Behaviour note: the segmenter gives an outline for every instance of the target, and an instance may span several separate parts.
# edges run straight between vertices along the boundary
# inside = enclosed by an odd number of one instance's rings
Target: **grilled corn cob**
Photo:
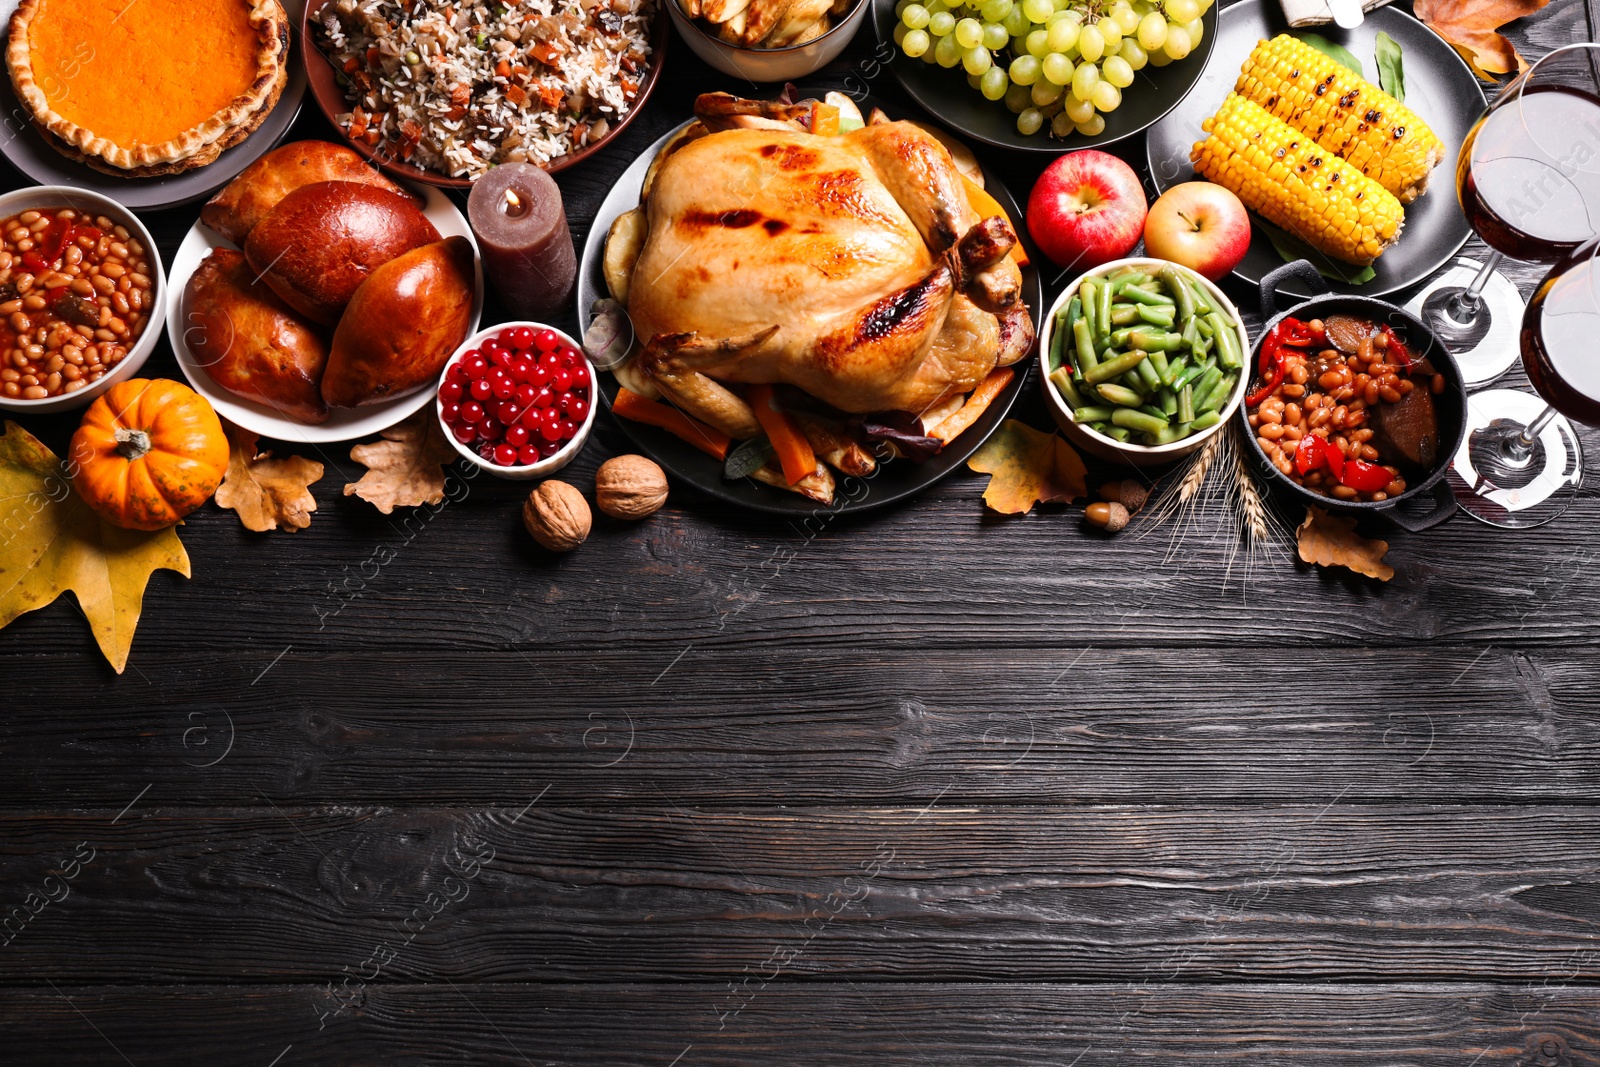
[[[1243,66],[1234,91],[1256,103],[1383,186],[1403,203],[1409,203],[1426,189],[1430,173],[1445,153],[1439,138],[1413,111],[1339,62],[1286,33],[1258,43]]]
[[[1328,255],[1351,264],[1368,265],[1397,238],[1405,216],[1399,200],[1381,186],[1246,98],[1231,93],[1216,114],[1201,124],[1208,137],[1194,145],[1190,156],[1198,174],[1234,192],[1249,209]]]

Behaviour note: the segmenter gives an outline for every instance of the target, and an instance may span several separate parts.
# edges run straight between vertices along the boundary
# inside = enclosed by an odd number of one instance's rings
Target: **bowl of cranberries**
[[[445,366],[437,391],[436,409],[445,434],[462,456],[499,477],[518,480],[541,478],[565,466],[581,450],[595,418],[593,373],[577,342],[564,333],[536,322],[511,322],[484,329],[466,340]]]

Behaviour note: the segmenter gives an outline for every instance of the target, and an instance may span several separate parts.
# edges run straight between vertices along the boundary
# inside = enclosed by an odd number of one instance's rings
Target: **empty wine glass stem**
[[[1492,252],[1478,272],[1469,286],[1458,293],[1448,304],[1448,314],[1462,324],[1469,323],[1478,315],[1482,305],[1481,294],[1502,258],[1502,253]]]
[[[1526,461],[1533,453],[1540,433],[1553,420],[1557,413],[1552,406],[1546,405],[1540,415],[1520,431],[1507,439],[1505,447],[1507,456],[1516,461]]]

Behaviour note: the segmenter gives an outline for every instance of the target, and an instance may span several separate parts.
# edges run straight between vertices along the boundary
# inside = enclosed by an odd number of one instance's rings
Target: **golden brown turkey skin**
[[[835,137],[779,129],[725,129],[688,142],[663,162],[650,189],[647,237],[632,274],[627,303],[636,331],[648,346],[646,368],[670,394],[692,407],[699,373],[730,382],[791,384],[846,412],[920,411],[949,393],[970,390],[994,368],[1001,351],[998,321],[960,291],[966,286],[981,303],[1010,287],[1002,302],[1015,303],[1021,276],[1006,258],[978,272],[956,252],[957,242],[978,222],[947,152],[932,137],[908,123],[884,123]]]

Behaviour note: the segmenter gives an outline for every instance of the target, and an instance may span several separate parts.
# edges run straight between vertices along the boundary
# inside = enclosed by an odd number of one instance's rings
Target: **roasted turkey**
[[[647,178],[641,208],[617,221],[607,240],[613,294],[625,304],[641,347],[630,369],[684,409],[739,439],[760,432],[752,411],[725,383],[786,383],[846,413],[922,412],[975,387],[996,368],[1019,360],[1033,344],[1033,326],[1021,298],[1021,275],[1009,252],[1017,240],[1002,217],[978,218],[949,152],[932,136],[910,123],[882,120],[841,135],[813,135],[799,120],[809,106],[773,104],[707,93],[695,103],[699,122],[666,147]]]

